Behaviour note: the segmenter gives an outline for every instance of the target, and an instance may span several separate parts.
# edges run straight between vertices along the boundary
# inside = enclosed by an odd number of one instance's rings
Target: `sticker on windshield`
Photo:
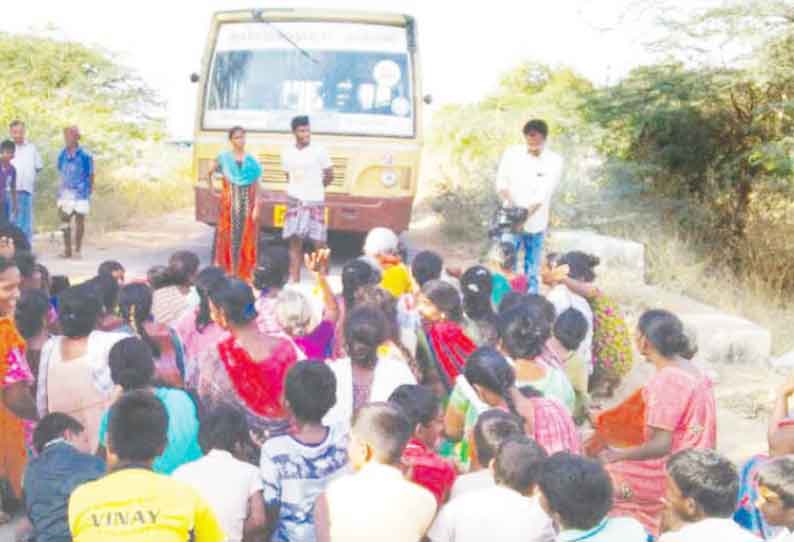
[[[373,71],[373,78],[378,84],[390,88],[395,86],[400,82],[401,76],[401,70],[398,64],[391,60],[383,60],[375,64]]]
[[[402,97],[398,97],[391,101],[391,110],[394,115],[401,117],[407,117],[410,113],[410,102],[406,98]]]

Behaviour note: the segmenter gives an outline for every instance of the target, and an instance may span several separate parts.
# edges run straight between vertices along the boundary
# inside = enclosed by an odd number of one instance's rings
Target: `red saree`
[[[256,204],[257,185],[241,186],[235,185],[224,178],[220,206],[220,213],[216,229],[215,250],[215,264],[224,269],[228,274],[236,276],[242,280],[251,282],[257,259],[257,223],[253,220],[254,208]]]
[[[457,377],[462,373],[467,358],[477,349],[477,345],[466,335],[460,325],[451,321],[440,321],[425,325],[425,330],[430,348],[432,361],[439,376],[446,389],[450,392]]]

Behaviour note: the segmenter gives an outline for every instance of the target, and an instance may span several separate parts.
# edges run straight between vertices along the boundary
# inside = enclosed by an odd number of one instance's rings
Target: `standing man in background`
[[[505,206],[526,208],[529,216],[515,239],[516,253],[520,253],[522,246],[524,251],[524,273],[528,276],[530,293],[537,293],[539,288],[539,273],[545,235],[548,226],[551,200],[559,184],[562,175],[563,161],[559,155],[546,148],[546,141],[548,134],[548,126],[544,120],[535,119],[527,122],[522,131],[527,143],[513,146],[505,150],[499,166],[496,184],[498,194]],[[517,259],[517,272],[521,265]]]
[[[17,211],[12,214],[11,198],[5,198],[6,213],[10,220],[25,233],[29,242],[32,241],[33,217],[33,199],[36,177],[43,167],[43,161],[35,145],[26,140],[26,125],[20,120],[15,120],[9,124],[10,137],[15,144],[15,154],[11,163],[16,168]]]
[[[291,127],[296,142],[284,148],[281,157],[282,167],[286,173],[288,182],[287,189],[288,202],[283,229],[283,238],[289,242],[290,265],[289,276],[292,283],[299,283],[302,261],[302,250],[304,241],[309,240],[314,244],[315,251],[326,246],[327,236],[327,226],[325,222],[325,189],[333,179],[333,165],[325,148],[321,146],[311,143],[311,132],[309,118],[305,116],[299,116],[292,119]]]
[[[94,165],[92,156],[79,146],[80,134],[78,126],[71,126],[64,129],[64,135],[65,147],[59,155],[57,164],[60,180],[60,184],[57,203],[62,223],[62,229],[64,237],[64,252],[62,256],[66,258],[72,258],[72,246],[71,225],[73,218],[75,223],[75,256],[80,259],[85,226],[85,219],[90,209],[90,201],[94,179]]]

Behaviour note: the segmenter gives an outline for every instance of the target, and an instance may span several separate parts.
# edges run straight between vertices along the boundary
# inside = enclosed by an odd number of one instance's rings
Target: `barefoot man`
[[[92,156],[79,146],[80,134],[78,126],[71,126],[64,129],[65,148],[60,153],[57,163],[60,180],[60,184],[57,203],[62,223],[62,229],[64,237],[64,252],[62,256],[66,258],[72,258],[72,248],[71,223],[75,222],[75,256],[80,259],[85,225],[85,219],[90,209],[90,201],[94,179],[94,166]]]
[[[288,184],[287,189],[288,203],[283,230],[283,238],[289,242],[290,262],[290,282],[295,283],[300,281],[303,245],[304,241],[311,241],[316,251],[326,246],[327,228],[325,221],[325,187],[329,185],[333,178],[332,163],[325,148],[311,143],[311,130],[308,116],[297,116],[292,121],[291,126],[295,139],[295,143],[284,148],[281,155],[282,166],[287,175]]]

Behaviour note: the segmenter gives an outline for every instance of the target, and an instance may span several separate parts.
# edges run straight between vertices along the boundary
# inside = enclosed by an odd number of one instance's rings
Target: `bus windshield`
[[[357,23],[317,22],[260,22],[256,23],[224,23],[219,29],[209,77],[203,123],[205,129],[228,129],[235,125],[245,126],[249,130],[271,132],[289,132],[291,118],[302,113],[310,115],[314,133],[410,137],[414,135],[414,105],[411,61],[407,46],[407,31],[405,27]]]

